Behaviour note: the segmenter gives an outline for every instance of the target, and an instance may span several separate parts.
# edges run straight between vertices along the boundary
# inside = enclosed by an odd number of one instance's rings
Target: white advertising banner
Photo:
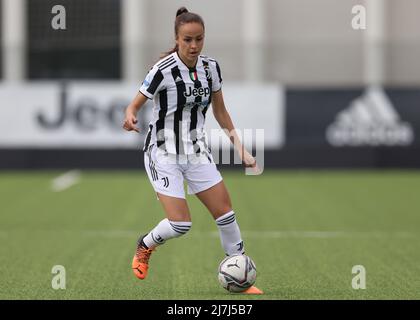
[[[284,92],[283,88],[275,84],[231,84],[223,86],[223,95],[226,107],[231,117],[233,123],[239,134],[242,139],[252,139],[255,143],[257,135],[263,130],[264,148],[280,148],[284,145],[285,139],[285,113]],[[220,129],[220,128],[210,109],[207,114],[212,114],[206,117],[206,130],[210,138],[215,136],[211,134],[211,129]],[[223,146],[229,145],[231,140],[225,135],[223,135]]]
[[[0,85],[0,147],[17,148],[27,147],[68,148],[139,148],[145,135],[130,134],[122,129],[122,124],[125,108],[138,91],[138,87],[118,82],[74,82],[64,86],[57,83],[32,83],[16,85]]]
[[[122,126],[124,110],[137,93],[139,88],[136,84],[110,81],[93,82],[87,81],[79,81],[62,84],[55,82],[30,82],[18,84],[0,84],[0,148],[118,148],[137,149],[142,147],[145,135],[152,113],[152,101],[148,102],[141,110],[138,117],[142,134],[123,131]],[[264,129],[264,135],[265,147],[274,148],[280,148],[284,142],[284,112],[283,91],[278,85],[254,85],[233,84],[225,85],[223,89],[226,105],[234,123],[239,130],[248,129]],[[210,109],[207,113],[207,119],[206,130],[219,127]]]

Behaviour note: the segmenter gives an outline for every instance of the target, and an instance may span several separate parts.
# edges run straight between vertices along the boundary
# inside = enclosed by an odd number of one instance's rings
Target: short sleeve
[[[222,87],[222,81],[221,70],[219,65],[217,61],[213,60],[211,64],[212,66],[213,64],[212,81],[212,91],[214,92],[219,91]]]
[[[159,92],[163,85],[163,80],[164,78],[162,73],[160,69],[156,66],[154,66],[148,73],[145,78],[141,86],[139,91],[143,94],[150,99],[153,99],[154,95],[158,92]]]

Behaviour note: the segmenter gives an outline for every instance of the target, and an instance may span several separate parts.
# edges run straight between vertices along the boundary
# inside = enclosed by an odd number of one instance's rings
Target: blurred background
[[[223,256],[214,223],[195,197],[188,197],[194,223],[190,234],[162,247],[154,258],[149,281],[140,285],[131,273],[130,264],[138,236],[154,227],[164,214],[144,172],[142,147],[152,108],[151,101],[139,111],[140,135],[122,130],[124,110],[137,93],[147,72],[161,54],[174,46],[174,22],[176,10],[182,6],[201,15],[206,25],[204,54],[216,59],[221,67],[225,102],[236,126],[239,130],[264,131],[264,158],[256,157],[265,170],[261,176],[245,176],[238,165],[223,165],[221,170],[232,199],[247,249],[261,273],[256,284],[266,291],[265,299],[418,299],[420,290],[420,215],[420,171],[420,0],[185,0],[0,0],[0,299],[124,298],[131,299],[233,299],[217,283],[215,272]],[[51,289],[51,268],[55,265],[64,265],[68,273],[67,291]],[[352,268],[355,264],[367,267],[367,291],[352,288]],[[207,129],[218,127],[211,112],[207,119]],[[190,263],[191,259],[200,264],[200,272]],[[212,147],[213,155],[221,150]]]

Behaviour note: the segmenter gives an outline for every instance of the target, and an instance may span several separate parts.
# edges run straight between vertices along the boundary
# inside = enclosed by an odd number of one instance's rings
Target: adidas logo
[[[183,81],[181,77],[179,75],[175,78],[175,82],[182,82]]]
[[[382,88],[378,87],[369,87],[363,95],[351,102],[350,106],[338,114],[334,122],[328,126],[326,133],[326,139],[332,145],[337,147],[346,146],[406,146],[412,144],[414,137],[413,130],[410,124],[401,120],[397,112],[391,102]]]

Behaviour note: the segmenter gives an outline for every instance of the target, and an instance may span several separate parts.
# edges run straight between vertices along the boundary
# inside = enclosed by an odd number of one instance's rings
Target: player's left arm
[[[212,93],[212,108],[215,118],[221,127],[229,137],[235,148],[238,152],[246,168],[247,167],[256,167],[256,161],[252,155],[245,149],[237,134],[233,123],[229,113],[226,108],[223,97],[222,89]]]

